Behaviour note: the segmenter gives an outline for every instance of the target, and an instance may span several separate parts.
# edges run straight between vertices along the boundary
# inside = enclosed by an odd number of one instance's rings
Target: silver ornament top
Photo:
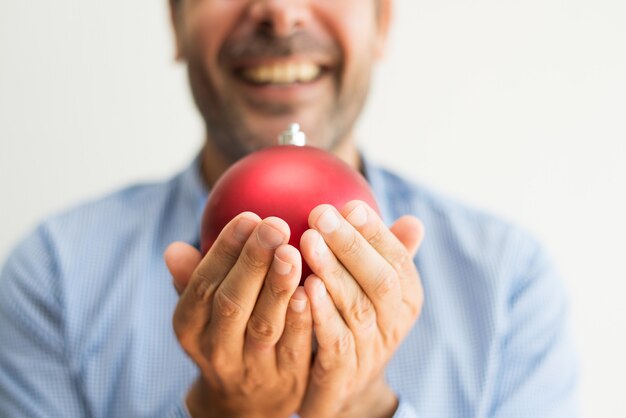
[[[279,139],[279,145],[291,145],[302,146],[306,145],[306,136],[304,132],[300,131],[300,125],[297,123],[291,123],[285,131],[280,134]]]

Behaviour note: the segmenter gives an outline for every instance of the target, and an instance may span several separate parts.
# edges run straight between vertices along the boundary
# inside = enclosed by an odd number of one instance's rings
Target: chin
[[[280,135],[293,123],[298,123],[301,129],[307,136],[307,142],[311,141],[313,137],[317,137],[312,128],[314,124],[308,122],[309,118],[293,114],[267,117],[260,117],[250,118],[246,124],[247,128],[246,130],[249,134],[252,140],[250,144],[253,148],[261,148],[278,144]]]
[[[243,149],[238,154],[245,154],[263,148],[279,144],[279,136],[293,123],[299,123],[301,131],[305,133],[307,145],[331,151],[337,146],[338,141],[342,135],[337,134],[333,117],[321,109],[293,110],[277,113],[270,113],[250,110],[246,112],[240,112],[239,124],[232,127],[231,133],[236,133],[240,145]],[[238,120],[234,118],[230,120]]]

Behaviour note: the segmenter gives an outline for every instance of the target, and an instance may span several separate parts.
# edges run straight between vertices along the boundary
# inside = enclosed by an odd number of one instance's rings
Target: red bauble
[[[236,216],[245,211],[253,212],[262,218],[273,216],[281,218],[289,225],[291,232],[289,243],[299,249],[301,235],[308,229],[308,217],[312,209],[321,204],[330,204],[339,209],[349,201],[357,199],[364,201],[378,212],[378,208],[374,197],[364,177],[344,162],[328,152],[308,146],[281,145],[260,150],[245,157],[230,167],[215,184],[210,194],[202,220],[201,247],[203,255],[207,252],[225,225]],[[312,272],[304,262],[301,283]]]

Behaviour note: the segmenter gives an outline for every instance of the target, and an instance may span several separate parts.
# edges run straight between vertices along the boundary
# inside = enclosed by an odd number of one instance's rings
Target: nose
[[[272,35],[278,37],[288,37],[306,25],[310,17],[306,4],[308,0],[253,0],[250,6],[250,15],[259,29]]]

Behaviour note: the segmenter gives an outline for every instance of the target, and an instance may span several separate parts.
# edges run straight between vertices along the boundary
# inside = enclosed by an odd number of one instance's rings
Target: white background
[[[522,224],[540,237],[554,256],[566,279],[583,370],[582,398],[585,417],[626,417],[626,336],[626,4],[623,0],[475,0],[398,0],[390,51],[379,71],[368,108],[360,128],[361,143],[370,155],[423,183]],[[186,165],[201,145],[202,129],[188,92],[184,69],[174,63],[165,0],[105,1],[69,0],[41,1],[0,1],[0,261],[12,246],[44,216],[138,180],[165,178]]]

